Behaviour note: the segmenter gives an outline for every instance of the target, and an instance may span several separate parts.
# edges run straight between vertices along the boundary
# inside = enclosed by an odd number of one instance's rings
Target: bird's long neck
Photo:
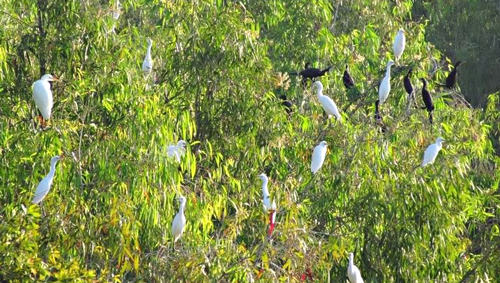
[[[437,141],[436,144],[439,150],[442,148],[442,142],[441,141]]]
[[[323,96],[322,89],[323,91],[322,87],[318,87],[316,94],[317,94],[317,97],[319,97]]]
[[[146,57],[149,58],[151,58],[151,52],[152,44],[148,44]]]
[[[353,257],[350,257],[349,260],[349,267],[352,268],[353,266]]]
[[[391,66],[392,65],[388,65],[386,69],[386,77],[390,78]]]
[[[423,90],[427,90],[427,83],[424,79],[423,84]]]
[[[57,161],[55,161],[51,163],[50,170],[48,176],[52,178],[53,177],[55,173],[55,169]]]
[[[264,198],[267,197],[269,197],[269,193],[267,185],[268,185],[268,180],[263,180],[262,189],[263,194]]]
[[[182,202],[179,209],[179,213],[183,215],[184,213],[185,208],[185,204],[183,203]]]

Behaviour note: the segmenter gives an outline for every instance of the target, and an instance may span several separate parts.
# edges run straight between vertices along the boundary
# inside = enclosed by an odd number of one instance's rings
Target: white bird
[[[334,101],[329,97],[325,95],[323,95],[323,86],[321,82],[320,81],[316,81],[313,85],[313,89],[315,86],[317,89],[317,97],[322,106],[324,110],[328,115],[330,118],[333,114],[335,116],[337,120],[341,121],[341,116],[337,107]]]
[[[41,79],[36,81],[33,85],[33,98],[37,107],[41,113],[43,118],[42,121],[42,126],[45,121],[50,119],[51,115],[51,111],[53,106],[53,94],[51,90],[51,86],[49,82],[58,80],[49,74],[46,74],[41,77]]]
[[[314,148],[312,156],[311,168],[311,172],[314,174],[321,168],[326,157],[327,145],[326,141],[322,141],[321,143]]]
[[[147,40],[148,47],[147,48],[147,52],[142,65],[142,69],[145,74],[149,74],[152,71],[153,63],[151,55],[151,50],[153,41],[149,38]]]
[[[360,271],[356,265],[354,265],[353,260],[354,257],[352,252],[349,255],[349,265],[347,270],[347,274],[348,278],[351,283],[362,283],[364,282],[361,275]]]
[[[119,16],[120,18],[121,12],[121,6],[119,0],[116,1],[116,6],[112,11],[112,15],[114,19],[114,20],[118,20]]]
[[[276,204],[274,200],[271,202],[270,195],[268,189],[268,177],[263,173],[259,175],[259,177],[262,181],[262,187],[263,201],[264,207],[266,212],[275,211],[276,211]]]
[[[396,62],[397,61],[399,60],[405,48],[406,39],[404,34],[404,30],[401,28],[398,32],[394,40],[393,49]]]
[[[387,64],[386,70],[386,74],[381,83],[379,89],[379,98],[380,104],[383,104],[386,100],[387,99],[391,89],[390,80],[391,76],[390,71],[391,73],[391,66],[394,65],[394,61],[390,60],[389,60]]]
[[[442,142],[445,141],[442,137],[438,137],[433,144],[429,145],[425,151],[424,154],[423,160],[420,166],[423,167],[434,162],[439,152],[442,148]]]
[[[186,223],[186,219],[184,213],[185,206],[186,202],[186,198],[182,196],[181,195],[178,199],[180,204],[179,211],[175,216],[172,222],[172,234],[174,238],[174,243],[182,236]]]
[[[185,148],[186,142],[183,140],[179,140],[177,144],[178,145],[169,145],[167,150],[167,154],[169,158],[171,157],[175,157],[177,162],[180,162],[181,160],[181,156],[183,156],[185,152]]]
[[[47,176],[42,179],[42,180],[37,187],[36,190],[34,198],[31,203],[37,204],[41,202],[48,193],[52,184],[55,172],[56,163],[61,159],[59,156],[55,156],[51,159],[50,170]]]
[[[271,204],[271,199],[269,193],[267,185],[268,185],[268,177],[263,173],[258,176],[263,182],[262,187],[263,199],[264,209],[266,213],[269,213],[269,225],[268,236],[271,236],[275,226],[276,208],[276,204],[274,198]]]

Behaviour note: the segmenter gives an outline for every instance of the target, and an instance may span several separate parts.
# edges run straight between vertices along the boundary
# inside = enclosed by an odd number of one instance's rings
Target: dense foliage
[[[0,158],[0,274],[1,281],[128,282],[220,282],[287,281],[346,282],[347,254],[352,252],[366,282],[493,282],[500,277],[500,175],[493,145],[499,145],[499,94],[492,94],[484,111],[467,107],[458,92],[443,91],[437,84],[444,81],[447,73],[435,65],[443,58],[439,50],[426,41],[427,24],[412,18],[413,1],[326,1],[322,0],[226,1],[126,0],[121,3],[121,16],[115,21],[111,15],[117,3],[97,0],[4,0],[0,6]],[[342,112],[343,122],[327,120],[310,86],[303,88],[299,78],[286,74],[301,69],[307,60],[317,67],[334,67],[321,81]],[[392,72],[392,90],[381,110],[386,128],[383,133],[372,117],[379,84],[392,53],[392,40],[400,26],[406,29],[407,49]],[[61,80],[53,84],[55,105],[48,129],[41,129],[32,97],[31,85],[45,73],[55,74]],[[402,80],[409,67],[414,69],[413,83],[417,90],[417,102],[422,106],[419,77],[428,78],[435,105],[434,124],[429,124],[425,110],[408,107]],[[258,175],[264,171],[270,178],[270,192],[278,204],[277,225],[271,239],[267,238],[267,216],[262,210],[261,184]],[[40,206],[30,204],[37,184],[47,173],[51,156],[65,155],[58,165],[52,189]],[[187,197],[185,234],[174,247],[170,230],[179,194]],[[414,169],[421,161],[423,152],[439,135],[447,139],[442,151],[432,166]],[[309,168],[312,150],[323,139],[330,145],[324,167],[313,177]],[[187,152],[180,164],[167,157],[165,148],[181,139],[188,141]],[[153,40],[153,73],[144,77],[141,68],[148,36]],[[349,64],[357,87],[347,93],[341,81],[345,64]],[[295,106],[289,118],[278,97],[285,93]]]

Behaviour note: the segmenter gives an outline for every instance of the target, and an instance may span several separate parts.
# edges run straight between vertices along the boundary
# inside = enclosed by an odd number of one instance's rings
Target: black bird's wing
[[[354,82],[347,69],[344,71],[343,78],[343,83],[344,85],[348,90],[354,87]]]

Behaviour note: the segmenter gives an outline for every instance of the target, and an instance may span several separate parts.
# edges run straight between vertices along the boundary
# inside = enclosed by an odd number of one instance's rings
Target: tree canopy
[[[427,40],[446,31],[415,16],[414,1],[318,0],[233,1],[121,0],[3,0],[0,16],[0,216],[0,277],[1,281],[96,282],[347,282],[348,253],[352,252],[366,282],[491,282],[500,277],[500,179],[498,154],[500,114],[499,93],[490,93],[484,110],[470,107],[460,91],[440,88],[449,71],[443,49]],[[328,120],[310,85],[291,73],[301,71],[307,61],[319,69],[334,66],[320,81],[341,112],[342,121]],[[380,108],[384,128],[374,119],[378,88],[392,53],[393,38],[401,27],[406,30],[406,50],[392,70],[392,88],[387,101]],[[32,84],[47,72],[60,78],[52,84],[54,107],[49,126],[42,130],[32,95]],[[31,204],[36,186],[47,173],[53,155],[65,156],[58,165],[51,191],[39,206]],[[262,206],[260,173],[269,176],[269,192],[277,205],[276,226],[271,237],[267,236],[268,217]],[[174,246],[171,231],[171,222],[179,207],[176,197],[186,196],[186,231]],[[329,144],[324,166],[313,176],[309,168],[314,147],[324,139]],[[446,141],[434,164],[419,168],[425,149],[441,135]],[[427,78],[435,107],[432,125],[422,103],[420,78]],[[167,157],[167,147],[181,139],[187,141],[186,153],[179,163]],[[409,103],[402,79],[411,67],[417,107]],[[149,37],[152,41],[153,72],[145,76],[141,68]],[[347,63],[356,86],[347,92],[341,80]],[[285,95],[294,106],[289,116],[279,96]],[[118,6],[121,15],[116,19],[112,16]],[[461,73],[474,72],[464,65]]]

